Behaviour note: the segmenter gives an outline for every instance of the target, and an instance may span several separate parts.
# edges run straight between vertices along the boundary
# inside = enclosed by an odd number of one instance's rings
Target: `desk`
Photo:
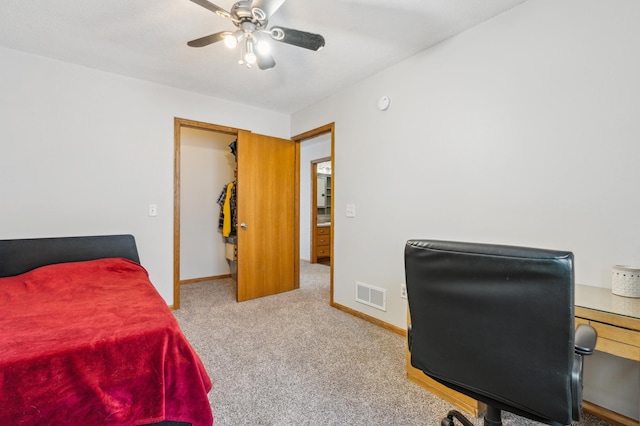
[[[576,324],[588,324],[595,328],[598,334],[596,350],[632,360],[640,362],[640,299],[629,298],[613,295],[609,289],[576,285],[575,292],[575,318]],[[614,424],[629,425],[638,425],[637,421],[611,411],[587,401],[583,401],[583,411],[604,419]]]
[[[640,362],[640,299],[629,298],[613,295],[609,289],[592,287],[581,285],[576,285],[575,292],[575,318],[576,324],[582,323],[591,325],[597,330],[598,336],[596,350]],[[407,378],[417,384],[455,405],[464,411],[475,416],[481,415],[486,409],[486,405],[450,389],[429,378],[421,371],[412,367],[410,363],[410,354],[407,348]],[[587,401],[583,401],[583,411],[608,421],[613,424],[620,425],[639,426],[637,421],[601,407]]]

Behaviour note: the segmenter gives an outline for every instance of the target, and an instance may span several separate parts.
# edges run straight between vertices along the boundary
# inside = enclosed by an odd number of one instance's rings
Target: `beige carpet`
[[[185,334],[202,359],[214,384],[209,396],[216,426],[247,425],[283,426],[296,425],[399,425],[438,425],[452,406],[406,380],[405,363],[405,342],[403,337],[330,307],[329,302],[329,266],[301,262],[301,289],[242,303],[235,302],[235,283],[229,279],[185,285],[181,288],[181,308],[175,314]],[[528,426],[540,424],[506,413],[502,416],[504,425]],[[586,415],[578,426],[599,426],[608,424]],[[473,419],[474,425],[482,425],[482,419]]]

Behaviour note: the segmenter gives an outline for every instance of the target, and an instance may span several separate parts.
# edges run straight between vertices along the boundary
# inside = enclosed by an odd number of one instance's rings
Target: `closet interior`
[[[225,242],[225,257],[229,264],[231,277],[237,281],[237,201],[236,197],[237,181],[237,139],[229,144],[229,148],[235,159],[234,180],[224,185],[220,194],[217,199],[217,203],[220,207],[218,224],[218,228]]]
[[[236,205],[237,160],[236,156],[237,136],[204,129],[181,127],[180,159],[180,282],[184,283],[229,277],[237,279],[237,246],[236,221],[237,213]]]

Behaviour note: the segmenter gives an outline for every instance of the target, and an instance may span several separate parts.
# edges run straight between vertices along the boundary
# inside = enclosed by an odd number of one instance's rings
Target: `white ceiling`
[[[270,18],[269,27],[276,25],[322,34],[327,46],[317,52],[274,42],[272,50],[277,66],[270,70],[249,69],[237,64],[238,52],[228,50],[222,42],[203,48],[188,48],[187,41],[220,31],[236,29],[231,22],[188,0],[1,0],[0,5],[0,46],[53,58],[98,69],[285,113],[292,113],[444,40],[526,1],[522,0],[289,0]],[[235,0],[213,0],[219,6],[229,11]]]

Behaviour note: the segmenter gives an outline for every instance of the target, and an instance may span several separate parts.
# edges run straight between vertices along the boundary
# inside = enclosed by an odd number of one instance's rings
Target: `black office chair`
[[[412,240],[407,242],[405,249],[406,282],[411,320],[408,337],[412,365],[440,383],[487,404],[484,426],[502,426],[501,410],[551,425],[566,425],[580,418],[582,394],[582,374],[583,356],[593,353],[597,334],[592,327],[580,325],[574,333],[574,278],[573,253],[520,247],[427,240]],[[452,409],[442,422],[442,426],[452,426],[455,418],[465,425],[473,425],[457,411]]]

